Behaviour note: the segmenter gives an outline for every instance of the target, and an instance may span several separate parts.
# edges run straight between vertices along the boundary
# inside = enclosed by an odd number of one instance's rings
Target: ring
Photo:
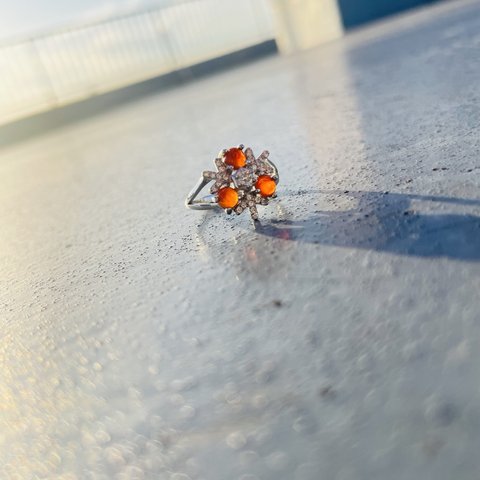
[[[198,182],[186,198],[185,204],[187,208],[199,210],[222,208],[229,214],[233,212],[238,215],[248,209],[253,220],[258,220],[257,205],[268,205],[270,198],[276,198],[276,187],[279,181],[278,169],[269,158],[269,152],[265,150],[256,160],[251,148],[244,148],[244,144],[240,146],[222,150],[214,161],[217,171],[204,171]],[[196,198],[206,185],[213,181],[210,190],[210,194],[198,199]]]

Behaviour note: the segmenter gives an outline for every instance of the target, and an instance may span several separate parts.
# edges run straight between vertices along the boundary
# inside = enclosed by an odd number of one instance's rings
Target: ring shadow
[[[316,191],[314,192],[294,192],[298,195],[313,194],[333,195],[334,202],[346,195],[356,201],[356,207],[347,210],[327,211],[317,210],[308,218],[296,220],[285,219],[256,224],[256,230],[259,234],[284,240],[389,252],[401,255],[424,257],[442,257],[467,261],[480,261],[480,216],[470,213],[436,213],[431,209],[427,212],[421,212],[412,207],[412,202],[435,202],[439,207],[440,212],[450,205],[465,207],[475,207],[476,212],[480,212],[480,200],[447,197],[362,191]]]

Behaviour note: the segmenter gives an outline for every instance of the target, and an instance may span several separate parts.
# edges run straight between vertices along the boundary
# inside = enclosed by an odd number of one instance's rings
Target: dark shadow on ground
[[[342,200],[342,196],[348,196],[357,205],[353,208],[345,210],[317,211],[306,219],[289,219],[258,223],[255,230],[260,234],[285,240],[389,252],[401,255],[428,257],[441,257],[469,261],[480,261],[480,216],[470,213],[441,213],[454,205],[460,208],[471,207],[479,212],[480,200],[445,197],[385,193],[379,192],[337,192],[325,191],[316,193],[332,195],[334,205],[335,199]]]
[[[171,89],[210,75],[277,53],[277,47],[275,41],[271,40],[205,62],[145,81],[108,93],[96,95],[79,102],[61,107],[10,123],[0,127],[0,149],[38,135],[120,107],[150,95]]]

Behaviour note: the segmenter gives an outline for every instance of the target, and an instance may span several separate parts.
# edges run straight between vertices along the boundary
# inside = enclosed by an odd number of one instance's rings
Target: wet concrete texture
[[[155,479],[393,479],[477,479],[480,466],[479,313],[480,270],[479,55],[480,8],[476,2],[450,2],[348,35],[345,39],[293,57],[273,57],[154,96],[2,149],[0,164],[0,327],[0,461],[2,478]],[[259,210],[262,224],[255,230],[246,214],[238,216],[188,211],[182,203],[186,194],[220,149],[242,142],[258,152],[267,147],[281,174],[278,200]]]

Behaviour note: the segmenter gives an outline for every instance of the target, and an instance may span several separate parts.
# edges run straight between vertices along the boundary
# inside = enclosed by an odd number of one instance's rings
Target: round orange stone
[[[261,195],[264,197],[270,197],[275,193],[276,189],[276,183],[271,177],[266,175],[263,175],[258,177],[255,187],[259,190]]]
[[[218,204],[223,208],[234,208],[238,203],[239,197],[238,199],[238,194],[236,190],[230,187],[223,187],[218,192]]]
[[[226,164],[231,166],[235,169],[243,168],[246,164],[246,157],[244,153],[241,149],[237,148],[230,148],[225,154],[224,160]]]

